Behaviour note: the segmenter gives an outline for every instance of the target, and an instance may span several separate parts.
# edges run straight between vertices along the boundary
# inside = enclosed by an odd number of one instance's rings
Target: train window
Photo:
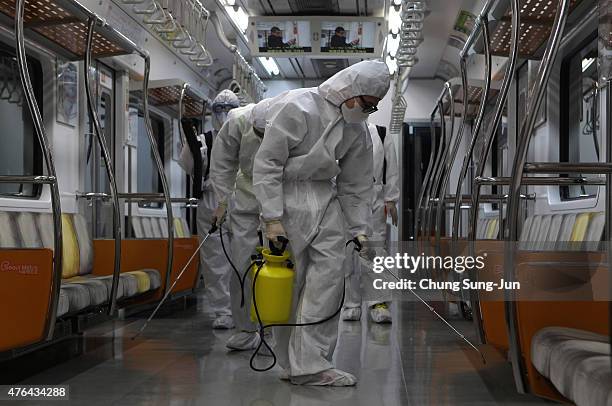
[[[150,145],[145,126],[144,118],[141,110],[138,110],[137,117],[137,161],[137,191],[141,193],[162,193],[163,191],[161,180],[156,167],[155,160]],[[153,132],[162,161],[164,161],[164,147],[165,127],[163,119],[151,113],[151,121]],[[164,203],[158,202],[141,202],[138,207],[153,208],[162,208]]]
[[[597,69],[597,59],[598,53],[595,32],[589,39],[563,60],[561,70],[561,112],[560,116],[561,124],[560,161],[576,163],[595,162],[599,161],[600,155],[599,135],[600,137],[599,121],[597,82],[598,78]],[[591,186],[576,185],[560,187],[561,200],[569,200],[591,198],[597,195],[598,186]]]
[[[42,175],[43,159],[39,141],[34,129],[31,116],[24,99],[16,61],[13,51],[0,45],[0,175]],[[2,183],[0,187],[0,196],[19,198],[35,198],[39,196],[41,189],[39,185],[27,184],[12,184]],[[43,81],[41,63],[33,58],[28,57],[28,66],[38,105],[42,107]]]

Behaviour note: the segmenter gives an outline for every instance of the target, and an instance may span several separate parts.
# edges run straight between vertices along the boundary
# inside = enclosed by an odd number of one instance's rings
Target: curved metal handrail
[[[570,0],[560,0],[557,7],[552,32],[545,51],[543,59],[538,70],[537,79],[529,94],[525,118],[523,122],[513,163],[510,188],[508,192],[509,198],[507,212],[508,220],[505,225],[505,240],[507,241],[504,258],[504,279],[511,282],[516,280],[514,265],[515,248],[512,243],[518,240],[518,220],[520,200],[520,190],[528,148],[533,132],[538,111],[545,93],[552,65],[556,57],[569,10]],[[509,356],[512,363],[513,373],[517,390],[522,393],[526,392],[525,371],[524,361],[520,349],[521,339],[520,341],[516,304],[516,293],[511,290],[505,290],[505,304],[506,320],[508,324],[509,346]]]
[[[441,113],[440,130],[439,146],[436,149],[435,159],[433,161],[433,165],[429,174],[429,178],[425,179],[424,186],[424,192],[421,204],[417,211],[417,215],[419,215],[420,221],[419,220],[421,232],[420,235],[424,237],[426,236],[426,219],[428,203],[431,196],[430,192],[432,187],[433,181],[443,149],[445,142],[446,131],[445,130],[445,123],[443,115]],[[431,120],[433,121],[437,112],[439,111],[443,111],[443,106],[439,97],[431,115]],[[441,97],[446,93],[448,87],[444,86]],[[435,132],[431,136],[436,137]]]
[[[165,295],[170,287],[173,264],[174,242],[173,210],[171,202],[169,187],[165,173],[163,163],[157,147],[155,137],[153,131],[149,109],[148,96],[148,88],[151,64],[149,54],[145,52],[143,56],[145,64],[143,86],[143,112],[146,130],[150,143],[159,176],[161,181],[166,209],[168,233],[168,257],[166,277],[164,292]]]
[[[433,183],[430,195],[430,197],[438,196],[444,171],[444,166],[447,160],[454,135],[455,117],[455,102],[451,84],[447,81],[447,92],[449,100],[450,109],[449,114],[450,127],[448,140],[442,145],[444,149],[436,171],[434,173]],[[426,216],[427,233],[431,232],[433,219],[433,210],[435,203],[429,199],[426,202],[428,209],[427,218]],[[444,122],[444,114],[443,110],[440,110],[441,118]]]
[[[502,118],[504,105],[506,101],[514,73],[518,56],[518,48],[520,36],[520,7],[519,0],[511,0],[511,14],[512,27],[510,43],[510,53],[504,77],[495,107],[493,120],[485,137],[485,142],[484,147],[481,152],[480,159],[476,169],[476,178],[483,177],[486,163],[492,147],[496,134],[497,128]],[[468,225],[468,240],[474,240],[477,230],[478,211],[481,187],[481,183],[475,183],[472,189],[472,204],[469,216],[471,221]],[[455,235],[455,226],[453,229],[453,235]],[[502,210],[501,204],[499,209]]]
[[[463,91],[463,99],[464,107],[461,116],[461,122],[457,133],[453,138],[453,131],[452,126],[455,119],[454,115],[450,117],[451,123],[451,136],[449,142],[449,147],[444,161],[442,166],[440,175],[442,178],[438,192],[435,196],[437,197],[438,201],[436,205],[434,229],[436,247],[439,248],[439,244],[441,236],[441,228],[442,210],[445,204],[443,200],[438,200],[445,196],[453,164],[459,148],[467,120],[468,95],[467,78],[467,70],[465,64],[465,59],[461,57],[460,62],[461,76]]]
[[[430,118],[430,131],[431,141],[429,161],[424,178],[424,181],[420,189],[419,195],[416,202],[415,211],[414,236],[415,240],[419,237],[419,226],[421,222],[421,210],[423,202],[424,194],[428,184],[434,163],[434,159],[436,151],[437,146],[434,121],[436,116],[432,114]]]
[[[181,146],[182,147],[185,145],[186,141],[186,137],[183,130],[182,126],[183,110],[183,104],[187,89],[191,86],[186,82],[182,85],[181,89],[178,103],[179,117],[179,131]]]
[[[115,253],[112,284],[109,301],[108,314],[113,315],[115,311],[121,267],[121,218],[116,179],[115,178],[113,164],[107,147],[105,134],[102,131],[98,116],[96,107],[92,96],[90,70],[92,55],[92,46],[94,29],[97,21],[94,17],[89,17],[88,24],[85,57],[84,79],[85,89],[89,115],[94,127],[94,131],[102,154],[109,183],[112,203],[113,207],[113,235]]]
[[[14,20],[17,63],[20,78],[24,91],[24,96],[33,121],[34,128],[41,146],[47,172],[47,177],[52,178],[54,182],[49,182],[51,194],[51,203],[53,216],[54,238],[53,273],[51,291],[51,303],[48,309],[45,327],[46,339],[49,340],[53,338],[59,300],[62,275],[63,257],[63,249],[60,194],[54,162],[40,109],[36,100],[27,64],[24,35],[24,18],[25,0],[16,0],[16,8]]]
[[[457,182],[455,207],[453,211],[453,228],[452,237],[453,241],[457,241],[460,216],[459,205],[458,201],[461,194],[461,190],[469,169],[469,164],[472,158],[476,144],[480,134],[480,130],[483,122],[487,98],[490,90],[491,82],[491,58],[488,25],[488,20],[486,15],[480,17],[478,26],[482,31],[484,40],[486,69],[485,76],[485,87],[483,92],[479,110],[472,132],[472,137],[466,154],[464,158]]]

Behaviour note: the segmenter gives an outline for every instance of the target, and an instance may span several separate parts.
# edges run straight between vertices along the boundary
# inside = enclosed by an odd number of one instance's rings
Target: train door
[[[106,139],[107,147],[114,167],[116,167],[115,150],[115,119],[114,115],[115,101],[115,74],[113,70],[98,61],[92,69],[96,71],[91,73],[95,79],[92,90],[97,102],[97,111],[101,127]],[[86,150],[85,157],[86,163],[85,184],[86,192],[98,192],[110,194],[110,187],[100,148],[96,140],[92,121],[87,116],[86,123],[87,132],[86,137]],[[91,202],[91,211],[88,217],[94,238],[110,237],[112,233],[113,210],[111,202],[96,199]]]

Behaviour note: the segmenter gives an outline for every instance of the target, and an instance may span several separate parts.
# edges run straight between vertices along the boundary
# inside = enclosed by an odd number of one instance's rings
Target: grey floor
[[[393,325],[375,325],[364,317],[361,322],[342,322],[336,356],[336,366],[355,374],[360,380],[355,388],[323,388],[295,386],[278,379],[278,370],[261,373],[250,371],[248,353],[228,353],[223,344],[232,331],[211,330],[211,316],[206,311],[205,301],[199,298],[197,306],[169,314],[153,321],[142,337],[134,341],[129,339],[145,319],[138,317],[106,324],[89,332],[79,343],[81,355],[25,379],[23,384],[69,384],[71,402],[52,402],[56,404],[88,405],[202,405],[289,406],[350,405],[495,405],[500,404],[527,405],[548,403],[534,397],[516,394],[508,365],[497,352],[484,346],[487,364],[483,365],[477,353],[455,336],[420,303],[399,301],[392,307],[395,319]],[[454,323],[461,331],[470,332],[472,328],[469,322],[455,319]],[[23,404],[41,404],[24,402],[12,402]]]

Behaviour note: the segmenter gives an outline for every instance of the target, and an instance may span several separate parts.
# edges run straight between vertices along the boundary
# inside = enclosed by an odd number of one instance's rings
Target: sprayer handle
[[[289,241],[286,237],[282,236],[277,236],[277,240],[282,244],[280,249],[276,247],[276,246],[273,241],[269,240],[269,245],[271,253],[278,256],[282,255],[285,251],[289,242]]]

